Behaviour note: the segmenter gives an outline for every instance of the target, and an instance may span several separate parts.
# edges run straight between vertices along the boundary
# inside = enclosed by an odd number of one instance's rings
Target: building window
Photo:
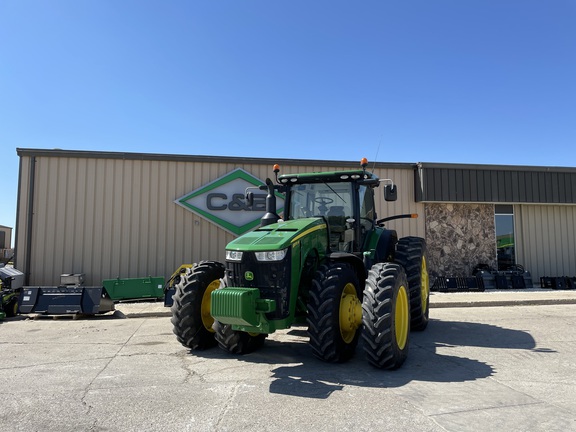
[[[516,261],[515,252],[514,213],[513,215],[513,205],[495,205],[495,222],[498,271],[506,270],[515,265]]]

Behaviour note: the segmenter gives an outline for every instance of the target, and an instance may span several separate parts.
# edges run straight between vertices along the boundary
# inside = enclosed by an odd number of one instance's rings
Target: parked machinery
[[[18,314],[19,304],[18,300],[19,298],[20,292],[24,282],[24,274],[18,270],[8,266],[3,265],[0,269],[0,297],[1,301],[0,318],[9,317],[13,317]]]
[[[176,285],[171,309],[173,329],[179,342],[194,351],[217,345],[230,353],[243,354],[259,348],[268,334],[299,324],[307,324],[310,345],[315,356],[329,362],[343,362],[353,356],[360,336],[369,362],[376,367],[392,369],[400,367],[407,357],[410,330],[424,330],[428,324],[429,306],[429,286],[424,239],[417,237],[398,238],[396,231],[385,228],[384,223],[392,219],[418,217],[415,215],[399,215],[377,220],[374,198],[375,189],[385,183],[384,196],[387,201],[397,200],[397,188],[391,180],[382,180],[366,170],[367,160],[363,159],[359,170],[279,175],[279,166],[274,166],[276,185],[269,179],[259,189],[267,192],[266,213],[262,218],[260,227],[230,242],[226,247],[226,262],[204,261],[184,271]],[[285,204],[283,219],[276,212],[276,193],[284,194]],[[247,205],[253,205],[255,193],[246,191]]]

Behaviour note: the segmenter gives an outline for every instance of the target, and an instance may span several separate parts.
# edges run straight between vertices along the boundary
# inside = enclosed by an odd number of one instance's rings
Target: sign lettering
[[[258,226],[260,220],[266,209],[266,193],[262,191],[258,192],[253,189],[254,195],[253,205],[249,206],[245,199],[245,190],[249,187],[257,187],[264,184],[262,180],[239,168],[191,192],[176,200],[175,203],[218,225],[233,234],[240,235]],[[282,195],[277,194],[276,199],[279,214],[282,210],[285,201]]]

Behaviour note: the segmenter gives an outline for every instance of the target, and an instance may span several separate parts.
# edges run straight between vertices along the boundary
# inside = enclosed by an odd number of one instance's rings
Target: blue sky
[[[0,4],[0,134],[3,186],[0,225],[15,226],[18,161],[15,148],[55,148],[82,150],[343,160],[376,159],[383,162],[439,162],[558,166],[576,166],[576,0],[356,0],[81,0],[3,0]]]

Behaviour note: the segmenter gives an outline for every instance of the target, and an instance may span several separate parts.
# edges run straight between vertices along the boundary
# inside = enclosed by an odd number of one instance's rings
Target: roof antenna
[[[376,155],[375,154],[374,162],[373,166],[372,173],[374,173],[375,167],[376,162],[377,158],[380,148],[382,141],[383,135],[381,135],[378,145]]]

